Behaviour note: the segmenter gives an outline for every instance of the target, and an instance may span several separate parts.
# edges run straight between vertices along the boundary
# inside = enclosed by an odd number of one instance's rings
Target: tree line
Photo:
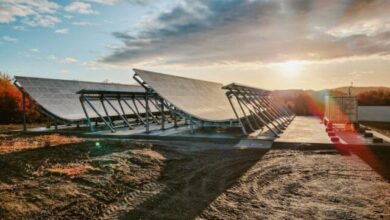
[[[22,94],[16,87],[12,82],[11,78],[8,74],[0,73],[0,124],[18,123],[22,122],[23,105]],[[37,122],[41,119],[41,115],[37,110],[37,106],[27,98],[25,102],[26,109],[26,113],[28,122]]]

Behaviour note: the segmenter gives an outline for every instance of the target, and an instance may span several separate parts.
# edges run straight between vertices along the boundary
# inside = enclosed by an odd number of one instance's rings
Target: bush
[[[358,95],[357,100],[358,98],[358,104],[362,106],[390,106],[390,92],[389,90],[379,89],[380,90],[375,90],[364,92]]]
[[[22,93],[13,84],[9,75],[0,72],[0,124],[18,123],[22,122],[23,105],[22,100]],[[40,115],[36,107],[33,102],[26,98],[26,112],[27,118],[29,122],[34,122],[40,118]]]

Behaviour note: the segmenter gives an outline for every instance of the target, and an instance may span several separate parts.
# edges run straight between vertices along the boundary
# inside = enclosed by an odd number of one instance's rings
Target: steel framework
[[[241,126],[242,132],[246,135],[249,133],[265,127],[269,129],[275,136],[279,136],[292,120],[293,120],[294,114],[291,110],[286,107],[271,100],[269,91],[234,83],[222,87],[227,90],[226,95],[237,119]]]
[[[222,122],[212,121],[203,120],[199,118],[193,116],[177,107],[172,103],[165,99],[161,97],[160,98],[164,100],[163,103],[163,107],[164,106],[168,109],[171,114],[176,115],[176,117],[184,119],[185,121],[184,125],[189,125],[191,133],[193,133],[195,127],[240,127],[240,124],[235,120],[234,119],[227,121]],[[157,94],[152,87],[147,84],[136,72],[133,77],[142,87],[144,87],[146,94]]]
[[[166,104],[164,100],[155,93],[147,92],[135,92],[96,90],[87,90],[83,89],[76,93],[80,95],[80,102],[86,117],[88,126],[90,127],[91,131],[95,130],[87,109],[88,106],[112,132],[115,132],[117,128],[126,127],[132,129],[136,126],[144,125],[146,129],[146,132],[150,132],[150,124],[154,124],[161,125],[161,129],[165,130],[165,123],[174,123],[174,127],[177,127],[177,121],[181,119],[174,114],[170,108],[165,109]],[[96,105],[99,102],[103,109],[105,114],[103,115],[99,112]],[[108,107],[117,114],[113,116],[108,114]],[[127,107],[133,114],[131,115],[126,115],[125,111]],[[158,111],[152,111],[150,106],[152,106]]]

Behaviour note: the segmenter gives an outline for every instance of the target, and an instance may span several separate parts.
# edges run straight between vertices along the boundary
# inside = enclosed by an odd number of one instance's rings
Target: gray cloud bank
[[[141,30],[118,32],[112,34],[124,45],[113,49],[110,54],[102,58],[100,62],[118,65],[127,65],[146,61],[150,62],[157,61],[161,64],[185,64],[198,65],[218,63],[273,62],[279,62],[292,59],[297,60],[322,60],[357,56],[380,55],[389,55],[390,49],[390,1],[384,0],[276,0],[225,0],[193,1],[189,0],[183,2],[170,10],[159,14],[145,21]]]

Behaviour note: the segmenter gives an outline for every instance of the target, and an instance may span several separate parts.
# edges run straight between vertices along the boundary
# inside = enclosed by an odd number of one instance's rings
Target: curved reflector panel
[[[88,89],[103,90],[145,92],[142,87],[135,85],[130,85],[107,83],[90,82],[70,80],[62,80],[42,78],[29,77],[15,76],[17,87],[28,94],[30,98],[34,100],[44,112],[60,119],[68,121],[79,121],[86,118],[79,100],[79,94],[75,94],[82,89]],[[96,103],[98,110],[103,115],[104,111],[100,103]],[[107,108],[109,115],[117,115],[112,109]],[[98,117],[97,115],[92,112],[88,111],[91,118]],[[119,109],[118,103],[113,104]],[[125,113],[128,114],[134,114],[130,111]]]
[[[185,113],[193,117],[204,121],[217,122],[223,122],[233,120],[237,120],[227,98],[225,92],[222,88],[223,85],[219,83],[193,79],[175,76],[158,73],[136,69],[134,69],[135,73],[160,96]]]

